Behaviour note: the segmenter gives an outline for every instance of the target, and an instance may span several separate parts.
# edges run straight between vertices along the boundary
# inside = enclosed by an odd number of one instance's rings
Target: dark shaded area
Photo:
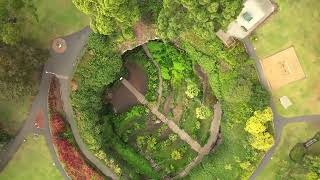
[[[112,104],[113,110],[116,113],[121,113],[125,112],[131,107],[135,105],[140,104],[139,103],[134,95],[120,82],[119,82],[113,86],[110,90],[107,90],[105,98],[106,102]],[[126,61],[125,66],[128,71],[128,73],[127,77],[125,77],[138,91],[144,95],[146,94],[147,90],[147,77],[145,73],[142,68],[140,68],[137,64]]]

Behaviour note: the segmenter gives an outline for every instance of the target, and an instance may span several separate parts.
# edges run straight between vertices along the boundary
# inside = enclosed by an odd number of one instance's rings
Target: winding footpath
[[[67,36],[63,37],[66,41],[67,49],[63,54],[57,54],[50,48],[50,56],[44,67],[38,95],[34,99],[29,115],[24,124],[13,141],[9,143],[6,149],[0,152],[0,171],[4,169],[7,164],[24,141],[29,134],[36,133],[45,136],[46,141],[52,158],[57,168],[64,179],[70,179],[66,173],[58,158],[51,140],[51,135],[49,125],[48,98],[48,94],[51,76],[55,75],[59,79],[61,84],[62,99],[64,103],[67,119],[71,126],[75,138],[83,155],[105,175],[113,179],[117,179],[118,177],[89,151],[83,142],[80,136],[75,123],[72,117],[72,108],[69,101],[70,83],[69,79],[73,75],[76,65],[78,57],[80,56],[87,42],[88,36],[91,31],[88,26],[80,31]],[[37,112],[42,112],[44,115],[44,129],[37,129],[34,125]]]
[[[270,101],[270,106],[273,112],[274,120],[273,118],[275,133],[275,142],[273,146],[267,151],[260,163],[253,173],[249,179],[249,180],[253,180],[257,178],[261,171],[263,170],[270,160],[280,142],[283,128],[288,124],[292,123],[303,122],[320,122],[320,115],[312,115],[295,117],[287,118],[280,115],[276,110],[275,104],[274,104],[272,98]],[[254,47],[250,41],[248,37],[244,39],[243,38],[242,42],[244,45],[249,56],[256,62],[256,66],[261,84],[267,89],[269,89],[268,83],[263,73],[261,62],[256,54]]]

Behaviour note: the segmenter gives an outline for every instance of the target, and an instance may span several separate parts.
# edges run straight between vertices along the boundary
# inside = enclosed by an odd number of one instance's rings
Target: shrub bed
[[[77,147],[73,138],[71,130],[69,126],[65,121],[61,113],[63,113],[62,108],[61,100],[59,94],[60,88],[59,90],[58,80],[53,79],[50,86],[49,97],[50,121],[50,127],[52,139],[54,145],[60,161],[63,163],[65,171],[67,172],[68,176],[74,179],[84,179],[101,180],[105,178],[87,163],[85,159],[82,155]]]

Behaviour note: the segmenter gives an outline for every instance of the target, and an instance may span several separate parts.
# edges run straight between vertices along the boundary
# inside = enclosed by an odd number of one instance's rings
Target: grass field
[[[12,135],[16,135],[14,134],[21,128],[24,121],[27,116],[29,109],[29,105],[31,105],[31,97],[29,97],[22,100],[19,102],[0,102],[0,112],[1,116],[0,118],[0,122],[2,126],[6,131]]]
[[[53,164],[48,148],[46,144],[44,136],[39,136],[38,139],[34,139],[33,135],[29,135],[25,143],[21,145],[19,149],[16,153],[13,158],[6,167],[0,175],[0,179],[21,180],[21,179],[44,180],[63,180],[59,172]]]
[[[25,38],[30,39],[34,42],[33,45],[44,49],[48,48],[50,44],[51,40],[57,37],[67,35],[80,30],[89,24],[89,18],[83,14],[73,5],[71,0],[35,0],[34,2],[37,8],[37,12],[39,20],[39,22],[29,23],[24,24],[26,25],[24,33]],[[0,115],[1,113],[0,122],[4,129],[8,130],[8,133],[15,134],[22,125],[27,116],[29,110],[33,99],[32,97],[27,97],[18,102],[0,102]]]
[[[55,38],[60,36],[64,36],[72,33],[78,31],[88,25],[89,25],[89,18],[78,10],[73,4],[71,0],[35,0],[34,2],[37,8],[37,12],[39,21],[32,24],[26,24],[26,28],[25,36],[34,40],[36,45],[45,48],[49,46],[51,40]]]
[[[298,143],[302,143],[308,140],[314,136],[319,129],[320,123],[315,124],[313,123],[307,123],[301,122],[303,123],[295,123],[287,125],[284,129],[282,134],[281,141],[277,148],[275,153],[265,168],[258,177],[257,180],[261,180],[268,179],[272,180],[279,179],[283,179],[286,177],[289,179],[304,179],[306,171],[300,164],[295,163],[290,159],[289,154],[290,150]],[[317,150],[320,151],[320,149]]]
[[[274,15],[261,27],[257,31],[258,40],[253,42],[256,48],[257,53],[260,59],[262,59],[293,45],[295,48],[299,60],[306,75],[306,79],[294,82],[273,92],[272,91],[274,102],[276,103],[277,109],[283,116],[295,116],[309,114],[320,114],[320,84],[318,83],[320,79],[318,75],[320,74],[320,50],[319,46],[320,34],[320,8],[320,1],[316,0],[275,0],[279,7],[278,12]],[[286,110],[281,106],[278,99],[285,95],[292,99],[293,105]]]

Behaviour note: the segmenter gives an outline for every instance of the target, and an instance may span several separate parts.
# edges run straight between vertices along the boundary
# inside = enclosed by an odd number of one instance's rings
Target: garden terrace
[[[55,147],[55,150],[59,158],[63,165],[66,172],[70,178],[75,179],[88,179],[93,178],[99,180],[104,178],[101,173],[95,170],[91,165],[83,156],[78,148],[68,123],[65,120],[63,116],[64,112],[63,108],[63,104],[61,100],[60,87],[59,79],[53,78],[50,84],[49,94],[48,101],[50,113],[50,130],[53,143]]]
[[[87,103],[82,104],[81,99],[87,99],[85,92],[92,92],[92,84],[96,84],[94,79],[97,75],[85,69],[99,68],[104,71],[103,67],[97,63],[102,55],[107,56],[96,43],[89,43],[88,50],[80,64],[75,75],[75,80],[78,84],[78,88],[73,94],[73,103],[80,128],[83,134],[84,141],[90,144],[88,137],[94,137],[96,142],[101,142],[92,147],[97,148],[96,154],[103,152],[108,160],[112,158],[119,168],[118,175],[133,178],[147,178],[172,177],[184,170],[198,154],[207,155],[218,138],[219,128],[219,123],[214,123],[214,135],[209,144],[206,144],[209,137],[209,131],[211,123],[215,116],[212,103],[217,103],[208,83],[208,79],[204,71],[182,52],[177,50],[173,46],[157,41],[150,42],[145,45],[126,52],[122,57],[121,63],[127,68],[127,72],[119,69],[118,73],[107,81],[99,81],[100,85],[96,92],[105,92],[103,100],[106,104],[98,108],[97,103],[91,107],[97,107],[91,116],[95,114],[95,126],[99,126],[100,133],[96,133],[81,124],[93,124],[92,118],[85,121],[82,114],[91,109],[86,109]],[[102,61],[105,67],[111,68],[116,55],[109,56]],[[100,38],[98,42],[106,42],[100,46],[108,46],[106,39]],[[108,77],[95,69],[96,73],[101,74],[101,79]],[[133,97],[132,88],[137,93]],[[97,93],[95,98],[102,97]],[[193,130],[192,125],[198,128]],[[113,104],[113,109],[108,104]],[[119,56],[116,56],[119,63]],[[118,82],[121,76],[121,83]],[[219,122],[221,118],[216,118]],[[82,126],[86,128],[85,132]]]

